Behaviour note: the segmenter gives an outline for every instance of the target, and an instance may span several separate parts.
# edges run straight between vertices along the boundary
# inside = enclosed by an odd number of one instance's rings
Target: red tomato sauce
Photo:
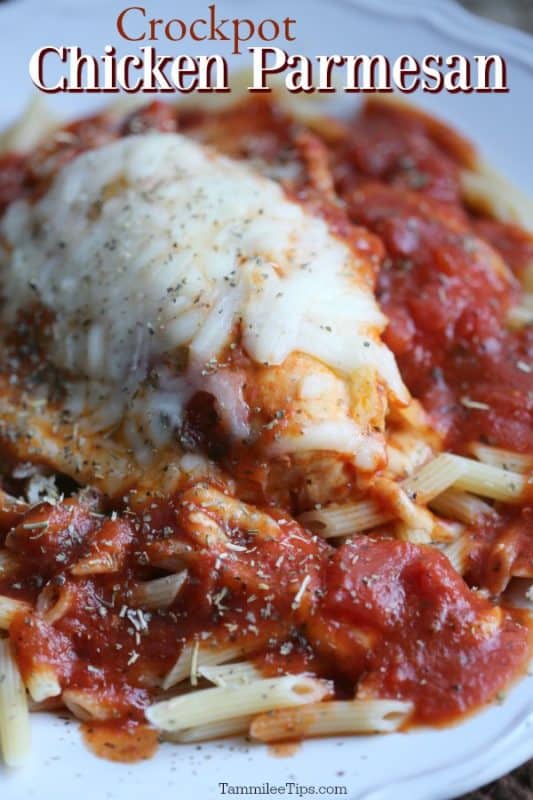
[[[436,131],[419,115],[376,104],[350,126],[345,147],[337,156],[338,189],[345,200],[352,220],[376,233],[386,249],[378,277],[377,296],[390,322],[384,338],[395,354],[403,377],[412,394],[421,400],[444,439],[446,447],[460,452],[472,440],[523,452],[533,450],[533,375],[529,368],[533,357],[533,329],[512,330],[506,321],[510,308],[520,302],[521,290],[512,273],[520,276],[528,264],[533,263],[533,238],[515,226],[480,218],[463,204],[460,193],[459,166],[468,162],[468,149],[452,134],[447,138],[441,127]]]
[[[393,541],[373,542],[360,536],[339,549],[331,562],[325,604],[329,613],[349,623],[379,630],[381,634],[368,660],[360,686],[361,692],[412,700],[416,703],[416,719],[422,722],[440,722],[448,720],[483,702],[487,692],[494,695],[503,675],[512,678],[516,663],[524,654],[523,629],[507,611],[493,610],[487,602],[464,588],[464,581],[450,566],[446,557],[431,548]],[[493,623],[499,631],[495,637],[489,633]]]
[[[152,757],[156,751],[158,746],[157,732],[147,726],[126,724],[121,726],[107,723],[86,723],[81,726],[84,742],[94,755],[107,760],[120,763],[134,763]]]
[[[469,584],[485,587],[490,591],[491,595],[496,596],[505,590],[512,576],[528,578],[531,574],[533,563],[533,508],[530,504],[522,507],[500,507],[497,514],[488,515],[469,530],[468,537],[467,565],[465,577]]]
[[[215,642],[220,645],[248,640],[252,656],[268,675],[284,671],[310,671],[333,682],[339,697],[351,696],[358,682],[363,693],[411,700],[414,704],[413,721],[445,722],[491,699],[523,667],[527,654],[527,632],[517,612],[502,611],[468,587],[443,555],[427,546],[361,536],[336,549],[274,510],[266,515],[279,523],[279,536],[261,536],[224,523],[213,509],[204,514],[225,528],[233,546],[230,550],[212,540],[207,547],[188,531],[188,515],[203,509],[185,492],[175,498],[109,517],[97,516],[73,501],[52,508],[45,504],[28,512],[6,538],[9,549],[24,559],[16,575],[0,580],[0,593],[35,601],[45,585],[70,594],[70,606],[56,621],[31,612],[20,612],[11,624],[10,635],[24,679],[44,664],[52,667],[64,690],[89,690],[109,713],[107,722],[143,721],[143,712],[186,641]],[[154,564],[178,555],[185,561],[189,577],[170,608],[147,612],[132,605],[130,589],[138,582],[162,574]],[[79,564],[92,553],[103,529],[117,566],[108,573],[79,577]],[[34,527],[49,515],[49,527]],[[305,580],[305,591],[295,600]]]
[[[469,143],[445,126],[419,112],[414,112],[394,105],[371,103],[349,124],[341,156],[336,164],[338,176],[349,183],[355,177],[363,175],[407,191],[416,191],[453,207],[460,205],[461,192],[459,167],[471,164],[475,154]]]

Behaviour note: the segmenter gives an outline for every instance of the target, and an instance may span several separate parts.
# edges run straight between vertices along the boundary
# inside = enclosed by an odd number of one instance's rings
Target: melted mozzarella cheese
[[[14,323],[18,313],[38,302],[53,313],[52,331],[47,341],[47,358],[70,382],[67,404],[74,415],[83,411],[96,431],[121,424],[128,439],[140,454],[148,439],[150,447],[163,447],[182,420],[185,404],[198,389],[212,392],[233,435],[241,440],[252,434],[242,388],[245,381],[218,368],[218,358],[227,346],[237,342],[252,361],[265,368],[282,366],[294,352],[307,356],[299,402],[308,405],[308,417],[295,439],[295,426],[276,440],[276,453],[318,449],[357,450],[370,415],[362,417],[352,396],[333,414],[328,403],[318,402],[324,385],[324,368],[330,369],[333,382],[349,383],[358,371],[374,370],[376,380],[395,403],[409,400],[392,355],[379,338],[386,322],[365,279],[366,269],[345,243],[330,234],[327,224],[288,199],[278,184],[177,134],[151,134],[126,138],[84,154],[62,169],[45,196],[35,204],[16,202],[1,221],[0,233],[6,246],[2,258],[2,293],[5,299],[4,321]],[[185,372],[173,369],[173,358],[186,347],[189,365]]]

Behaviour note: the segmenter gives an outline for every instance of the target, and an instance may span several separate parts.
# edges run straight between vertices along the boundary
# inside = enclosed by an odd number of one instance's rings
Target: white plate
[[[266,748],[235,742],[198,747],[166,746],[150,761],[131,766],[116,765],[96,759],[83,748],[76,725],[45,715],[33,715],[34,749],[28,768],[18,772],[0,771],[0,796],[9,800],[68,800],[96,796],[104,800],[136,800],[154,793],[159,797],[203,800],[234,795],[222,794],[221,781],[233,786],[263,786],[263,796],[273,795],[272,787],[285,786],[285,797],[335,796],[371,800],[446,800],[494,779],[533,756],[533,679],[527,677],[509,694],[503,705],[495,706],[452,728],[381,737],[365,737],[305,742],[291,758],[273,757]],[[469,135],[493,164],[533,195],[533,106],[530,99],[533,76],[533,39],[522,34],[475,18],[443,0],[258,0],[253,3],[253,16],[296,17],[298,37],[293,50],[310,54],[345,53],[383,53],[393,58],[402,53],[482,54],[499,53],[507,58],[510,94],[432,95],[413,98]],[[1,55],[0,59],[0,123],[2,127],[20,112],[32,91],[27,69],[28,57],[39,46],[76,44],[97,55],[108,42],[117,45],[123,54],[128,49],[118,41],[114,23],[117,13],[127,5],[123,0],[15,0],[0,8]],[[209,3],[142,0],[150,17],[197,17]],[[53,95],[49,102],[67,115],[82,113],[103,103],[99,95]],[[227,17],[252,15],[249,0],[218,0],[217,9]],[[340,110],[354,103],[353,96],[336,96],[335,104]],[[228,52],[212,43],[194,52]],[[160,41],[160,53],[180,52],[178,48]],[[345,794],[337,793],[331,787],[345,787]]]

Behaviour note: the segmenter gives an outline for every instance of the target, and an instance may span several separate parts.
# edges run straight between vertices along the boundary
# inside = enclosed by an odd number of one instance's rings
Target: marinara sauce
[[[484,218],[464,204],[460,181],[460,168],[472,165],[472,149],[448,129],[423,115],[380,104],[372,104],[349,126],[344,146],[336,157],[337,185],[353,220],[377,234],[386,249],[378,277],[377,297],[390,322],[384,338],[396,356],[403,377],[412,394],[422,402],[445,441],[445,447],[462,453],[469,442],[478,441],[520,452],[533,451],[533,333],[531,326],[515,330],[508,320],[511,309],[520,302],[522,290],[518,279],[533,262],[533,238],[516,226]]]

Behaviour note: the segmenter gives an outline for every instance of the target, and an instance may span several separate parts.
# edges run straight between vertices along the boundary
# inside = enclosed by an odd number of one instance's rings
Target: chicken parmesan
[[[0,537],[0,739],[6,763],[18,764],[29,746],[28,709],[66,708],[84,723],[87,741],[113,740],[126,760],[139,742],[151,753],[160,739],[185,743],[241,734],[265,742],[338,734],[383,732],[455,720],[492,700],[525,670],[530,650],[530,613],[509,601],[509,586],[528,595],[533,574],[531,289],[533,272],[533,239],[527,231],[527,202],[513,196],[495,203],[494,181],[470,144],[435,119],[395,104],[370,102],[354,119],[303,118],[262,96],[210,111],[155,102],[128,114],[118,108],[28,137],[28,122],[9,136],[0,160],[0,438],[3,447]]]
[[[3,296],[11,298],[4,311],[5,338],[16,337],[21,318],[29,313],[42,315],[40,364],[46,360],[48,375],[38,388],[30,359],[20,359],[21,371],[15,389],[28,395],[22,402],[45,401],[38,415],[48,421],[53,413],[76,421],[78,440],[107,435],[106,441],[127,452],[142,469],[161,459],[166,449],[173,460],[195,439],[207,435],[205,423],[191,421],[203,395],[212,398],[210,410],[220,420],[219,450],[226,449],[231,470],[232,450],[256,450],[259,460],[292,460],[327,452],[370,474],[385,463],[384,427],[388,400],[404,406],[409,399],[392,354],[380,338],[386,322],[373,296],[372,248],[360,233],[359,250],[329,232],[328,225],[285,196],[280,185],[174,132],[127,136],[81,155],[58,173],[42,198],[12,204],[3,218]],[[83,480],[100,471],[103,490],[107,490],[109,459],[100,464],[88,449],[91,466]],[[77,479],[76,445],[63,468]],[[98,442],[105,458],[107,443]]]

